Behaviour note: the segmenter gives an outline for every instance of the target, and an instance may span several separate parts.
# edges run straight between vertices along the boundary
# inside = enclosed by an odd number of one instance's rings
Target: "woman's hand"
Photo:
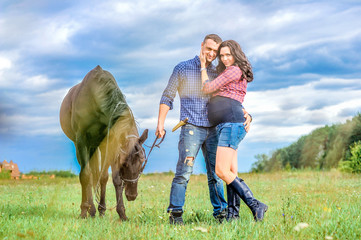
[[[204,53],[203,54],[203,50],[201,47],[200,55],[199,56],[201,64],[201,68],[206,68],[206,57]]]

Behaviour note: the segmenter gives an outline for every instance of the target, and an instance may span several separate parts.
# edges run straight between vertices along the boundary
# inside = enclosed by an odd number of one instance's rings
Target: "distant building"
[[[0,172],[5,171],[9,171],[12,179],[19,179],[20,175],[20,171],[19,170],[18,165],[11,160],[9,163],[5,160],[1,163],[0,164]]]

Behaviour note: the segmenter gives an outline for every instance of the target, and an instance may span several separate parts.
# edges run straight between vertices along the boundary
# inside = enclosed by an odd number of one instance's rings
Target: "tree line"
[[[342,124],[336,124],[319,128],[313,131],[309,134],[301,137],[298,140],[287,147],[275,150],[270,156],[263,154],[259,154],[255,156],[257,160],[252,166],[252,172],[269,172],[273,171],[310,168],[311,169],[326,169],[337,168],[349,172],[361,173],[361,113],[358,113],[356,116]]]

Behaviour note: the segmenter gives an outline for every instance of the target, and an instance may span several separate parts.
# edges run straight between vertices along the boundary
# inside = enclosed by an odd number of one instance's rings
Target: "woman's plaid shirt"
[[[211,126],[207,117],[207,104],[211,96],[202,92],[202,85],[200,67],[200,61],[198,55],[195,58],[179,63],[174,69],[167,86],[162,95],[160,102],[160,104],[166,104],[173,110],[173,102],[177,92],[177,90],[180,97],[180,119],[189,118],[188,122],[196,126],[209,127]],[[207,72],[210,80],[216,79],[217,75],[215,68],[211,63],[207,68]]]
[[[245,78],[241,80],[242,72],[238,66],[230,66],[223,71],[217,78],[212,81],[207,81],[204,83],[202,91],[208,94],[211,93],[215,96],[221,96],[230,98],[238,101],[243,103],[247,88],[247,82]]]

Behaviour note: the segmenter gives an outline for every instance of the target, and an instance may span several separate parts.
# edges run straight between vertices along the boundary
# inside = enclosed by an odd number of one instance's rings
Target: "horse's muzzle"
[[[128,201],[134,201],[136,199],[137,195],[138,194],[132,195],[127,195],[126,193],[126,197]]]

